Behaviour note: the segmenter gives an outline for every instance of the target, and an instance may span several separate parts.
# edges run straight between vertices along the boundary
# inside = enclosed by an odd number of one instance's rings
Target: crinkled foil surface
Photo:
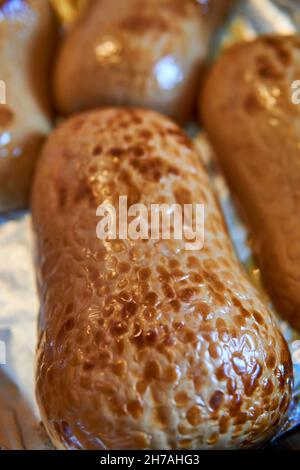
[[[41,424],[34,394],[34,358],[35,352],[38,305],[33,264],[30,214],[23,212],[0,217],[0,449],[48,449],[52,446]],[[259,34],[275,32],[286,34],[300,30],[300,0],[237,0],[237,4],[228,22],[213,43],[212,57],[219,53],[220,48],[241,39],[251,39]],[[204,136],[192,125],[191,131],[195,137],[196,144],[205,159],[222,206],[229,229],[239,257],[255,283],[261,288],[259,270],[255,267],[246,230],[238,217],[226,185],[213,162],[210,148]],[[288,342],[293,357],[295,380],[293,403],[286,421],[278,436],[283,435],[300,424],[300,337],[284,322],[279,317],[279,324]]]

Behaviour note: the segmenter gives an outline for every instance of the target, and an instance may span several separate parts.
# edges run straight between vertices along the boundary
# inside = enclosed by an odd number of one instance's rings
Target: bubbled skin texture
[[[50,136],[40,159],[33,192],[33,223],[36,243],[38,283],[41,302],[36,382],[37,397],[45,425],[56,447],[71,449],[111,449],[236,448],[257,445],[272,436],[288,408],[292,383],[291,361],[287,346],[271,314],[247,279],[235,256],[205,170],[199,161],[191,142],[175,124],[155,112],[137,109],[106,109],[80,115],[68,120]],[[201,251],[187,251],[183,240],[100,240],[96,238],[96,208],[104,201],[117,205],[119,195],[128,195],[128,203],[205,203],[205,245]]]
[[[300,332],[300,250],[300,200],[299,196],[300,178],[300,107],[292,103],[292,82],[299,79],[300,63],[300,38],[296,36],[288,37],[268,36],[249,43],[244,43],[235,46],[224,54],[215,65],[207,80],[201,108],[205,126],[232,189],[236,196],[249,227],[255,253],[267,289],[280,314],[295,328]]]
[[[50,111],[47,96],[47,80],[49,60],[56,32],[56,26],[53,12],[47,1],[31,0],[20,2],[11,8],[11,1],[5,0],[0,3],[0,58],[1,80],[6,84],[6,104],[0,104],[0,212],[4,212],[25,207],[28,203],[29,189],[37,157],[44,139],[51,127]]]
[[[215,0],[208,11],[200,8],[194,0],[144,0],[141,5],[140,0],[102,0],[96,2],[92,0],[88,4],[84,13],[66,35],[59,52],[54,77],[54,88],[58,109],[65,114],[70,114],[99,106],[112,105],[132,105],[153,108],[182,122],[189,117],[193,108],[203,62],[207,54],[210,31],[224,11],[219,12]]]

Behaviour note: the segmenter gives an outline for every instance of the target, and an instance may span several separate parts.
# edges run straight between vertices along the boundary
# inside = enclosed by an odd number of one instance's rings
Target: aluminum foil
[[[15,213],[0,218],[0,449],[48,449],[52,447],[41,424],[34,394],[34,355],[36,344],[36,331],[38,308],[38,302],[35,285],[35,278],[32,259],[31,218],[29,213]],[[292,33],[300,30],[300,9],[299,0],[237,0],[236,6],[228,22],[215,39],[212,50],[212,57],[219,53],[220,49],[238,40],[251,39],[259,34],[274,32],[282,34]],[[227,187],[213,160],[211,149],[203,134],[197,128],[195,142],[206,162],[223,209],[225,216],[238,256],[259,288],[261,288],[259,271],[254,264],[246,230],[236,212]],[[277,437],[300,424],[300,337],[284,322],[279,317],[279,324],[288,342],[293,358],[295,378],[293,401],[288,417]],[[191,130],[195,135],[195,125]]]

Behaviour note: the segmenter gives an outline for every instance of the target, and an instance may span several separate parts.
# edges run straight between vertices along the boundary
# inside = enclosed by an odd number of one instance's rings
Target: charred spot
[[[224,364],[222,364],[222,365],[216,368],[216,373],[215,371],[216,377],[219,381],[221,381],[227,380],[227,377]]]
[[[255,311],[254,310],[253,315],[254,317],[256,322],[260,325],[264,325],[264,320],[262,316],[259,312]]]
[[[191,204],[192,203],[192,199],[190,191],[186,188],[182,187],[179,187],[174,190],[174,194],[176,202],[181,205],[187,204]]]
[[[290,50],[284,45],[283,40],[281,37],[272,36],[268,36],[263,39],[263,41],[267,46],[272,48],[282,65],[286,66],[290,65],[292,60],[292,56]]]
[[[182,407],[185,408],[189,401],[189,397],[186,391],[180,391],[176,393],[174,397],[177,405],[178,407]]]
[[[181,145],[188,148],[188,149],[192,149],[193,147],[193,145],[191,141],[184,132],[182,132],[180,128],[174,127],[175,128],[171,128],[167,129],[167,133],[175,138],[176,141]]]
[[[158,295],[154,292],[149,292],[145,297],[145,303],[155,306],[158,300]]]
[[[247,413],[241,412],[243,411],[238,411],[234,419],[234,424],[237,426],[246,423],[248,421],[248,417]]]
[[[122,121],[119,123],[119,127],[123,129],[128,129],[130,125],[130,123],[126,120],[127,121]]]
[[[155,157],[143,162],[139,165],[137,165],[140,172],[145,179],[152,182],[158,182],[165,176],[171,174],[178,175],[179,172],[177,168],[169,164],[159,157]]]
[[[140,401],[138,400],[131,400],[127,405],[127,410],[131,416],[132,416],[137,419],[138,418],[140,417],[143,412],[143,407]]]
[[[292,62],[292,56],[291,51],[284,47],[277,47],[275,50],[277,56],[284,67],[289,66]]]
[[[74,328],[75,324],[75,323],[74,319],[71,319],[67,320],[64,326],[64,327],[66,331],[70,331]]]
[[[168,26],[167,22],[163,18],[159,18],[157,15],[149,16],[139,14],[135,14],[128,17],[120,23],[120,27],[124,29],[128,30],[136,34],[143,33],[147,30],[156,30],[160,32],[167,30]]]
[[[148,344],[153,345],[158,341],[158,334],[156,330],[154,329],[150,330],[148,330],[145,335],[145,340]]]
[[[160,276],[159,277],[160,280],[169,281],[171,277],[168,271],[162,266],[158,266],[157,268],[157,272],[158,272]]]
[[[147,279],[151,276],[151,270],[148,268],[142,268],[141,270],[140,268],[139,274],[139,278],[141,281],[145,281]]]
[[[259,384],[259,378],[261,377],[262,373],[262,369],[261,365],[257,362],[253,367],[251,373],[244,376],[242,378],[243,383],[244,387],[245,395],[249,397],[252,396]]]
[[[136,184],[134,183],[132,178],[130,174],[127,170],[123,169],[119,173],[118,177],[119,181],[123,182],[128,188],[128,195],[127,193],[128,199],[128,204],[131,205],[136,203],[140,200],[141,196],[141,194]]]
[[[245,326],[246,325],[246,321],[244,317],[241,315],[238,314],[234,316],[234,320],[237,325],[241,327]]]
[[[210,343],[209,348],[208,346],[208,351],[212,359],[218,359],[219,355],[219,349],[218,345],[214,343]]]
[[[81,179],[79,182],[74,198],[74,203],[76,204],[85,199],[86,199],[91,202],[94,202],[94,196],[93,192],[91,188],[85,179]]]
[[[259,76],[264,79],[278,79],[282,78],[283,74],[281,70],[266,56],[259,56],[257,59],[257,71]]]
[[[271,371],[275,367],[276,361],[276,357],[273,351],[270,351],[267,356],[266,361],[266,365]]]
[[[215,411],[219,409],[220,408],[222,404],[224,399],[224,395],[222,391],[215,391],[210,398],[209,402],[209,406]]]
[[[177,313],[180,311],[180,302],[177,300],[172,300],[171,299],[170,304],[173,310]]]
[[[125,110],[128,117],[129,115],[129,125],[133,123],[137,125],[139,125],[143,123],[143,119],[142,118],[139,114],[137,110],[133,108],[129,108]]]
[[[94,362],[90,361],[85,361],[83,365],[83,370],[85,371],[89,371],[95,368],[95,366],[96,366]]]
[[[192,288],[184,288],[179,291],[178,296],[182,301],[186,303],[190,302],[196,293],[196,290]]]
[[[152,134],[149,130],[145,129],[142,129],[139,133],[140,137],[141,137],[146,140],[148,140],[152,138]]]
[[[102,152],[103,150],[101,146],[100,145],[96,145],[93,149],[92,153],[93,153],[94,156],[99,156]]]
[[[235,391],[236,393],[237,385],[236,380],[228,378],[226,385],[226,388],[229,395],[234,395]]]
[[[125,142],[127,143],[131,143],[132,141],[132,136],[128,134],[125,134],[124,137],[123,136]]]
[[[261,38],[261,41],[266,45],[270,47],[278,47],[278,45],[280,45],[282,41],[282,38],[274,35],[272,35],[266,36]]]
[[[166,297],[170,298],[171,299],[175,297],[175,293],[170,285],[166,283],[166,284],[163,285],[162,289]]]
[[[72,313],[74,308],[74,304],[72,302],[70,303],[66,306],[65,312],[67,316],[68,315]]]
[[[150,381],[154,379],[155,380],[159,379],[161,375],[161,369],[160,365],[157,361],[153,360],[149,360],[146,365],[144,371],[144,376],[146,380]]]
[[[118,265],[117,269],[120,274],[128,273],[130,270],[130,264],[126,262],[120,262]]]
[[[211,312],[211,308],[210,307],[207,303],[203,302],[199,302],[197,305],[197,307],[199,310],[200,315],[201,315],[204,320],[207,320]],[[195,280],[199,285],[198,278],[196,279],[192,279]]]
[[[240,411],[242,404],[242,399],[240,395],[233,395],[230,400],[229,407],[229,413],[231,417],[233,417],[237,416]]]
[[[111,334],[114,336],[119,336],[123,335],[128,332],[128,327],[126,323],[124,322],[112,322],[112,324],[110,330]]]
[[[201,421],[202,416],[201,415],[201,410],[198,406],[194,405],[187,411],[187,416],[186,414],[187,420],[191,426],[198,426]]]
[[[121,315],[122,313],[122,318],[126,319],[135,315],[139,306],[132,301],[125,303],[122,309]]]
[[[145,343],[145,338],[143,333],[140,327],[136,325],[135,325],[133,334],[130,340],[137,348],[141,349],[144,347]]]
[[[192,256],[189,256],[187,262],[187,267],[190,268],[198,268],[199,266],[199,261],[196,257]]]
[[[112,147],[107,151],[107,155],[109,156],[116,157],[121,157],[126,151],[124,149],[117,147]]]
[[[134,155],[134,156],[138,157],[142,157],[144,155],[145,151],[143,148],[143,147],[137,145],[135,146],[134,146],[129,149]]]
[[[179,330],[179,335],[181,340],[185,343],[193,343],[197,341],[197,336],[195,332],[191,329],[186,327],[183,327],[182,330]]]
[[[228,415],[224,415],[220,418],[219,425],[220,434],[226,434],[228,432],[230,425],[230,417]]]

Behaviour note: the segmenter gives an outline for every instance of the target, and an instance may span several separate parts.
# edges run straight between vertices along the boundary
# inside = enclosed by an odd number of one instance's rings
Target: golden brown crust
[[[287,37],[266,36],[258,39],[252,43],[242,43],[225,52],[213,68],[207,80],[201,108],[204,124],[232,189],[237,196],[250,229],[254,249],[267,288],[275,305],[283,317],[289,321],[291,325],[300,330],[300,265],[299,261],[300,231],[300,200],[299,196],[300,178],[300,107],[292,103],[292,81],[299,79],[300,63],[300,40],[299,36]]]
[[[180,121],[186,120],[193,110],[199,79],[207,52],[209,36],[213,25],[219,20],[217,8],[213,4],[213,18],[207,13],[201,15],[201,9],[194,0],[144,0],[142,7],[139,0],[103,0],[99,2],[90,1],[83,15],[66,35],[59,53],[55,70],[54,87],[58,108],[64,114],[70,114],[99,106],[122,105],[131,105],[153,108]]]
[[[166,118],[147,110],[106,109],[77,116],[64,123],[48,140],[38,165],[33,194],[33,221],[36,243],[38,283],[41,302],[37,370],[37,396],[44,423],[54,443],[60,448],[109,449],[237,448],[257,445],[272,436],[283,417],[290,401],[292,370],[289,351],[270,312],[246,277],[235,256],[206,174],[190,141],[179,128]],[[102,241],[96,238],[96,208],[104,201],[116,204],[119,195],[127,195],[130,203],[205,203],[205,244],[201,251],[186,251],[181,240],[141,241],[124,240]]]
[[[15,5],[13,13],[6,0],[0,7],[1,11],[0,34],[1,41],[0,56],[1,80],[5,82],[6,88],[6,105],[0,105],[0,131],[1,135],[0,150],[0,212],[21,208],[27,205],[30,182],[35,164],[43,139],[50,129],[49,107],[46,96],[48,92],[47,84],[49,60],[54,38],[55,26],[54,16],[47,1],[33,0]]]

